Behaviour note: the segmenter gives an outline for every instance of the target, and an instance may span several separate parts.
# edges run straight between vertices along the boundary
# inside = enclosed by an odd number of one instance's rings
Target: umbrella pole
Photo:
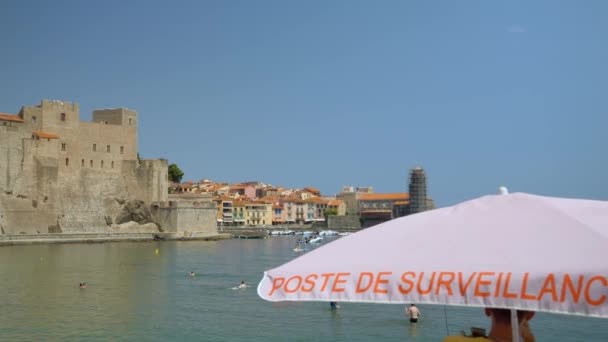
[[[511,318],[512,338],[512,342],[518,342],[520,341],[519,334],[519,323],[518,319],[517,310],[516,309],[512,309],[510,310]]]

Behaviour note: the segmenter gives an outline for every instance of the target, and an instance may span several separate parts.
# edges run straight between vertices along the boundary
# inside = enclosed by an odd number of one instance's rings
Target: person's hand
[[[522,319],[520,323],[519,328],[520,335],[523,339],[523,342],[534,342],[536,341],[534,335],[533,335],[527,319]]]

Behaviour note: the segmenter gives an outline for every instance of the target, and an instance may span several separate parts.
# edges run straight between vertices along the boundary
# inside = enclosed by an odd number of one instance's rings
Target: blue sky
[[[82,120],[90,120],[92,109],[125,107],[137,110],[140,116],[139,147],[143,158],[165,158],[181,167],[187,180],[209,179],[232,182],[254,180],[290,187],[314,186],[326,194],[336,194],[343,185],[373,186],[377,192],[406,192],[408,169],[421,164],[429,177],[429,193],[440,207],[496,191],[503,184],[511,190],[557,196],[608,199],[608,62],[608,1],[357,1],[353,0],[333,1],[18,1],[0,1],[0,112],[16,113],[22,105],[36,105],[43,98],[79,102]]]

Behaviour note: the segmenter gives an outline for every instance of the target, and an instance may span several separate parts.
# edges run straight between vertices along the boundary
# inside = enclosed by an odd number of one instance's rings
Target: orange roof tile
[[[33,135],[39,137],[39,138],[52,139],[59,139],[59,136],[55,134],[48,133],[42,132],[33,132]]]
[[[317,189],[312,187],[307,187],[302,190],[315,194],[320,194],[320,190]]]
[[[0,113],[0,120],[11,121],[19,122],[23,122],[23,120],[20,116],[16,115],[8,114],[4,113]]]
[[[328,202],[328,205],[331,206],[338,206],[343,203],[343,200],[332,200]]]
[[[409,194],[407,193],[388,193],[384,194],[363,194],[359,195],[359,200],[408,200],[409,198]]]

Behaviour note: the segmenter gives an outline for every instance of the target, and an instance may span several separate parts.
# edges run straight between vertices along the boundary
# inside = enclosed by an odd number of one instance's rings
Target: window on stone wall
[[[111,150],[111,149],[110,145],[107,145],[107,152],[110,152]]]
[[[36,116],[32,116],[32,123],[36,123],[37,119]]]
[[[132,125],[132,118],[129,118],[129,125]]]
[[[120,146],[120,153],[123,154],[124,154],[124,146]]]
[[[60,119],[61,121],[65,121],[66,119],[66,115],[65,113],[61,113],[60,115]]]
[[[66,151],[66,143],[61,143],[61,149],[62,151]]]
[[[96,150],[96,144],[93,144],[92,150],[95,152]]]
[[[83,158],[81,161],[81,167],[85,167],[85,161]]]
[[[90,160],[90,167],[93,168],[93,160]]]
[[[105,167],[104,166],[104,162],[102,159],[100,163],[101,168]]]
[[[69,166],[69,158],[66,158],[65,161],[66,166]]]
[[[111,168],[114,168],[114,161],[111,161]]]

